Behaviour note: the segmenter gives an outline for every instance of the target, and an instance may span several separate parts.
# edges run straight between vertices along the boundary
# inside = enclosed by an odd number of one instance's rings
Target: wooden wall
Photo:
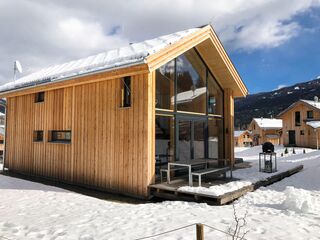
[[[93,186],[98,188],[112,190],[137,196],[147,196],[148,192],[147,187],[154,179],[154,112],[153,99],[154,83],[152,74],[140,74],[132,76],[132,106],[128,108],[120,108],[120,78],[114,79],[53,90],[45,91],[45,101],[41,103],[34,103],[34,94],[25,95],[8,98],[8,108],[6,154],[5,166],[10,170],[34,175],[38,175],[83,185]],[[48,130],[72,130],[72,144],[48,142]],[[33,130],[44,130],[44,142],[33,142]]]
[[[317,147],[317,132],[315,132],[313,128],[307,125],[306,124],[304,120],[308,119],[307,118],[307,111],[313,111],[313,119],[316,120],[320,120],[320,112],[302,103],[299,103],[291,109],[286,112],[282,115],[281,114],[281,118],[283,121],[283,144],[288,146],[289,142],[289,136],[287,132],[290,130],[294,130],[295,131],[296,141],[296,146],[315,148]],[[295,112],[300,110],[301,126],[295,126]],[[301,130],[304,131],[304,135],[301,135]]]

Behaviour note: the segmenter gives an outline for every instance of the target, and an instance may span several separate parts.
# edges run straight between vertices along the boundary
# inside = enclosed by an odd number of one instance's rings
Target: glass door
[[[206,149],[206,140],[205,142],[206,136],[206,120],[200,119],[191,119],[193,120],[185,119],[178,119],[177,122],[177,132],[178,136],[176,146],[177,144],[177,154],[176,158],[180,161],[188,161],[194,159],[205,158],[206,154],[205,155]]]

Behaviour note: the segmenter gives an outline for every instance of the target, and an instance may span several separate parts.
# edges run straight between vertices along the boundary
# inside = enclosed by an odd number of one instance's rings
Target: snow
[[[282,121],[281,119],[267,118],[254,118],[253,120],[255,121],[260,128],[267,129],[281,129],[282,127]]]
[[[0,236],[9,239],[111,239],[134,239],[166,231],[198,222],[212,226],[225,231],[233,224],[233,209],[232,205],[220,206],[210,206],[204,203],[197,203],[178,201],[166,201],[159,203],[132,204],[98,199],[82,195],[59,188],[0,175]],[[297,163],[305,165],[303,171],[265,188],[261,188],[244,196],[235,202],[238,216],[242,216],[247,211],[247,239],[319,239],[320,225],[320,174],[320,151],[306,149],[306,154],[302,153],[304,149],[296,148],[296,154],[292,154],[292,149],[289,147],[289,154],[278,159],[291,165]],[[195,226],[174,232],[152,239],[182,239],[180,240],[195,239]],[[249,148],[236,148],[236,156],[241,157],[255,165],[257,161],[257,153],[261,151],[261,146]],[[205,227],[205,239],[227,239],[226,235]],[[283,147],[276,147],[277,154],[285,152]]]
[[[300,90],[300,88],[301,87],[298,86],[294,87],[294,90]]]
[[[305,100],[299,100],[306,103],[316,108],[320,109],[320,102],[319,101]]]
[[[305,123],[315,129],[319,128],[320,126],[320,121],[309,121]]]
[[[147,57],[158,52],[168,46],[177,42],[183,38],[192,34],[199,30],[201,28],[194,28],[163,36],[137,43],[131,44],[128,46],[110,50],[106,52],[58,65],[49,67],[21,78],[15,81],[7,83],[1,86],[0,87],[0,92],[2,92],[35,85],[66,79],[85,74],[93,73],[98,71],[107,70],[111,70],[115,68],[125,67],[145,63]]]
[[[242,135],[245,131],[238,130],[240,131],[234,131],[234,137],[238,137]]]

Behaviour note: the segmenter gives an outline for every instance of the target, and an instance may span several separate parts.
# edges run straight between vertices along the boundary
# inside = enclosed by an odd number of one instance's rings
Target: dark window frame
[[[64,143],[69,144],[70,142],[71,144],[72,136],[71,130],[51,130],[50,129],[49,134],[48,142],[53,143]],[[58,134],[64,134],[65,136],[65,138],[59,138]],[[67,134],[68,132],[70,135],[70,137],[66,138]]]
[[[131,76],[126,76],[121,79],[121,107],[123,108],[127,108],[132,106],[132,90],[131,85],[132,87],[131,80]]]
[[[194,48],[195,51],[202,61],[206,68],[206,85],[207,89],[206,94],[207,99],[206,102],[206,111],[204,114],[191,112],[182,112],[177,110],[177,104],[174,104],[173,109],[168,109],[156,108],[156,116],[170,116],[174,117],[175,121],[174,125],[175,127],[175,132],[174,136],[175,140],[174,155],[175,160],[178,161],[179,157],[177,153],[177,146],[178,148],[177,139],[178,119],[182,117],[186,117],[191,120],[196,119],[206,119],[207,122],[205,128],[206,139],[206,143],[205,155],[208,156],[208,141],[209,141],[208,137],[209,135],[208,120],[213,119],[222,119],[222,126],[225,130],[224,115],[224,111],[220,114],[213,114],[209,113],[208,109],[209,99],[209,92],[208,85],[209,73],[217,85],[219,89],[222,93],[222,109],[224,109],[224,94],[225,94],[224,90],[216,78],[207,65],[198,51]],[[177,69],[177,57],[174,60],[174,71],[175,69],[174,78],[174,102],[177,103],[177,73],[176,75]],[[224,133],[221,140],[223,143],[223,147],[221,153],[222,156],[225,157],[225,135]]]
[[[33,135],[33,142],[43,142],[44,140],[44,131],[42,130],[34,130]]]
[[[314,117],[313,112],[314,114],[313,110],[309,110],[308,112],[307,110],[307,119],[313,119]]]
[[[35,103],[40,103],[44,102],[45,98],[45,92],[38,92],[36,93],[35,94]]]
[[[301,115],[300,111],[296,111],[295,114],[295,126],[301,126]]]

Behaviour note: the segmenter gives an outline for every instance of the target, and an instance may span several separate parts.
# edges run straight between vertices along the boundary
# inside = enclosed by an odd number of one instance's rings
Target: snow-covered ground
[[[140,204],[132,204],[113,202],[93,198],[54,187],[0,175],[0,238],[9,239],[134,239],[162,232],[194,223],[200,222],[226,231],[233,222],[233,209],[232,205],[224,206],[210,206],[203,204],[180,202],[171,202]],[[270,186],[248,194],[237,201],[235,205],[239,216],[247,212],[248,229],[247,239],[320,239],[320,151],[307,150],[307,154],[302,154],[302,150],[296,150],[297,154],[288,156],[281,159],[290,162],[298,162],[304,165],[303,171]],[[152,239],[195,239],[195,227],[193,226]],[[257,158],[258,147],[248,149],[236,149],[237,155],[255,163]],[[227,239],[226,235],[205,227],[205,239]],[[276,151],[283,151],[283,147]]]
[[[213,186],[209,187],[197,187],[183,186],[178,189],[178,191],[204,194],[214,196],[220,196],[227,193],[240,189],[246,186],[252,185],[261,180],[264,180],[272,176],[289,170],[301,164],[301,155],[305,150],[306,154],[315,150],[309,149],[295,148],[295,154],[293,154],[293,149],[289,148],[287,154],[284,154],[284,147],[276,147],[275,151],[277,154],[277,172],[271,173],[259,172],[259,164],[257,160],[257,157],[261,151],[261,146],[257,147],[249,148],[236,148],[235,151],[238,157],[244,158],[247,161],[252,163],[250,168],[239,169],[233,172],[233,177],[239,180],[223,184]],[[311,157],[306,157],[309,159]]]

